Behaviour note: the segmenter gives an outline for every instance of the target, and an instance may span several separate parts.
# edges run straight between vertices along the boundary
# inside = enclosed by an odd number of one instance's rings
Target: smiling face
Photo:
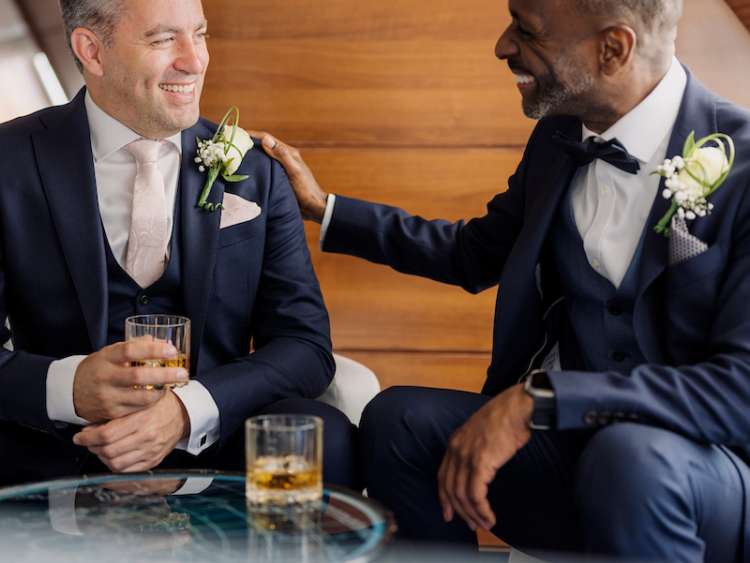
[[[194,125],[199,117],[199,103],[209,58],[206,42],[207,26],[200,0],[129,0],[124,3],[110,42],[99,46],[99,65],[97,74],[86,73],[86,81],[94,101],[108,113],[145,137],[155,139],[168,137]]]
[[[524,112],[529,118],[540,119],[545,116],[565,114],[582,117],[594,101],[597,83],[598,42],[595,24],[591,19],[574,14],[566,5],[566,1],[532,0],[509,0],[512,21],[498,41],[496,47],[496,57],[507,61],[509,67],[515,76],[521,93]]]

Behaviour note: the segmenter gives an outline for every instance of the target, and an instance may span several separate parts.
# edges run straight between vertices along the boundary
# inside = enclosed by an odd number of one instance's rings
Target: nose
[[[519,51],[517,43],[512,39],[512,26],[508,26],[498,39],[495,46],[495,55],[499,60],[504,60],[517,55]]]
[[[196,43],[190,39],[181,40],[180,51],[174,65],[176,69],[184,73],[192,75],[202,75],[208,62],[208,53],[204,43]]]

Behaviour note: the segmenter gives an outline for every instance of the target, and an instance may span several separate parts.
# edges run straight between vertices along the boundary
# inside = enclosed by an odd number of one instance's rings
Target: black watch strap
[[[535,370],[529,376],[524,385],[524,390],[531,396],[534,401],[534,408],[529,425],[530,428],[536,430],[553,430],[556,426],[557,413],[555,391],[545,370]]]

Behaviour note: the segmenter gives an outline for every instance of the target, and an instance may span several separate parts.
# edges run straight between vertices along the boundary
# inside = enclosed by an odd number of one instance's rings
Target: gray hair
[[[675,28],[682,14],[683,0],[572,0],[573,9],[579,13],[600,14],[626,18],[634,22],[641,23],[647,31],[652,32]]]
[[[123,0],[59,0],[68,45],[72,52],[71,37],[72,31],[79,27],[90,29],[108,46],[112,44],[113,32],[123,9]],[[79,69],[83,69],[81,64],[76,56],[76,63]]]
[[[683,0],[569,0],[574,12],[581,14],[590,14],[618,19],[633,26],[639,37],[637,52],[641,58],[653,65],[663,64],[673,53],[678,23],[682,15],[683,7]]]

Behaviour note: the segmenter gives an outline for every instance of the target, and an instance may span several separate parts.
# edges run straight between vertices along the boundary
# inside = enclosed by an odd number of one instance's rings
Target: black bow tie
[[[580,142],[565,136],[558,131],[553,137],[553,141],[569,154],[579,166],[588,165],[596,159],[600,159],[630,174],[636,174],[640,169],[640,164],[636,158],[629,154],[623,145],[615,138],[605,142],[596,142],[594,137],[589,137],[586,141]]]

